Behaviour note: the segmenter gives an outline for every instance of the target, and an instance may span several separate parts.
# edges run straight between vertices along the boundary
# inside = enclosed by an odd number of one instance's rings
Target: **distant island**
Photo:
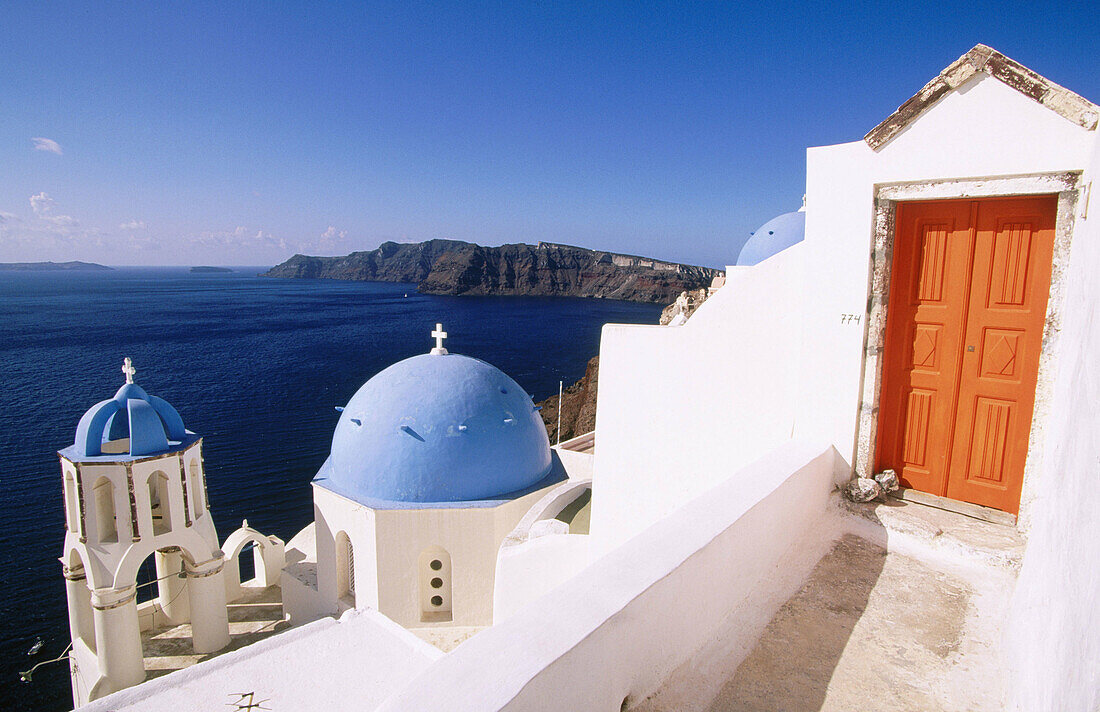
[[[413,244],[386,242],[375,250],[355,252],[343,257],[316,257],[297,254],[262,275],[269,277],[417,283],[420,293],[452,295],[559,296],[601,298],[650,303],[670,303],[683,291],[708,286],[720,270],[546,242],[486,247],[463,241],[437,239]]]
[[[191,273],[230,273],[235,271],[227,267],[211,266],[193,266],[189,269]]]
[[[58,262],[47,261],[43,262],[5,263],[0,263],[0,271],[111,271],[113,268],[98,264],[78,261]]]

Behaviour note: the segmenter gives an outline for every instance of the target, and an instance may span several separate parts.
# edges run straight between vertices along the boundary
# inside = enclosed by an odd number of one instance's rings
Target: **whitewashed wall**
[[[1100,710],[1100,486],[1100,249],[1100,196],[1093,195],[1086,220],[1080,218],[1073,239],[1066,289],[1065,316],[1059,336],[1060,368],[1044,451],[1042,487],[1036,488],[1027,545],[1010,615],[1007,638],[1009,693],[1012,709],[1023,711]],[[1100,150],[1096,151],[1085,181],[1100,187]],[[1079,217],[1087,206],[1079,205]]]

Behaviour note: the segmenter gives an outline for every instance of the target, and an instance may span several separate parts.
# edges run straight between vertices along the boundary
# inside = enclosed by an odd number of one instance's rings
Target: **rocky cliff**
[[[454,240],[431,240],[414,244],[383,243],[377,250],[352,253],[343,257],[316,257],[296,255],[264,274],[271,277],[341,279],[363,281],[416,282],[421,293],[457,295],[520,295],[590,297],[654,303],[670,301],[683,291],[708,286],[720,270],[550,243],[534,245],[518,244],[490,247]]]
[[[578,381],[564,390],[562,398],[561,437],[562,442],[594,430],[595,426],[596,401],[598,382],[599,356],[595,356],[588,362],[584,376]],[[540,412],[545,423],[551,444],[558,443],[558,394],[554,395],[537,404],[542,407]]]

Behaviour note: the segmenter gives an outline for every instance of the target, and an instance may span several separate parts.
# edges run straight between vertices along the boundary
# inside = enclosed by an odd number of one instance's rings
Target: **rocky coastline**
[[[265,273],[267,277],[399,282],[417,283],[420,293],[448,295],[552,296],[600,298],[652,303],[669,302],[682,292],[708,286],[722,270],[545,242],[536,245],[520,244],[486,247],[467,242],[451,240],[431,240],[415,244],[384,243],[375,250],[354,253],[341,257],[320,257],[296,255]]]

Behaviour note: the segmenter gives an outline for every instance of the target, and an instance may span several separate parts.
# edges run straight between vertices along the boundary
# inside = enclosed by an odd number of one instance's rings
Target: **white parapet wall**
[[[565,586],[553,590],[505,620],[474,637],[426,669],[379,710],[591,710],[619,712],[625,700],[639,701],[654,691],[669,674],[709,641],[719,626],[730,621],[747,652],[784,600],[777,598],[773,578],[790,553],[818,546],[838,474],[846,470],[834,447],[790,441],[583,570]],[[809,575],[810,563],[800,575]]]
[[[802,283],[804,245],[799,244],[754,267],[730,267],[725,287],[704,303],[683,327],[608,325],[603,328],[596,428],[600,442],[595,454],[592,525],[592,556],[604,554],[793,436],[796,388],[801,358]]]

